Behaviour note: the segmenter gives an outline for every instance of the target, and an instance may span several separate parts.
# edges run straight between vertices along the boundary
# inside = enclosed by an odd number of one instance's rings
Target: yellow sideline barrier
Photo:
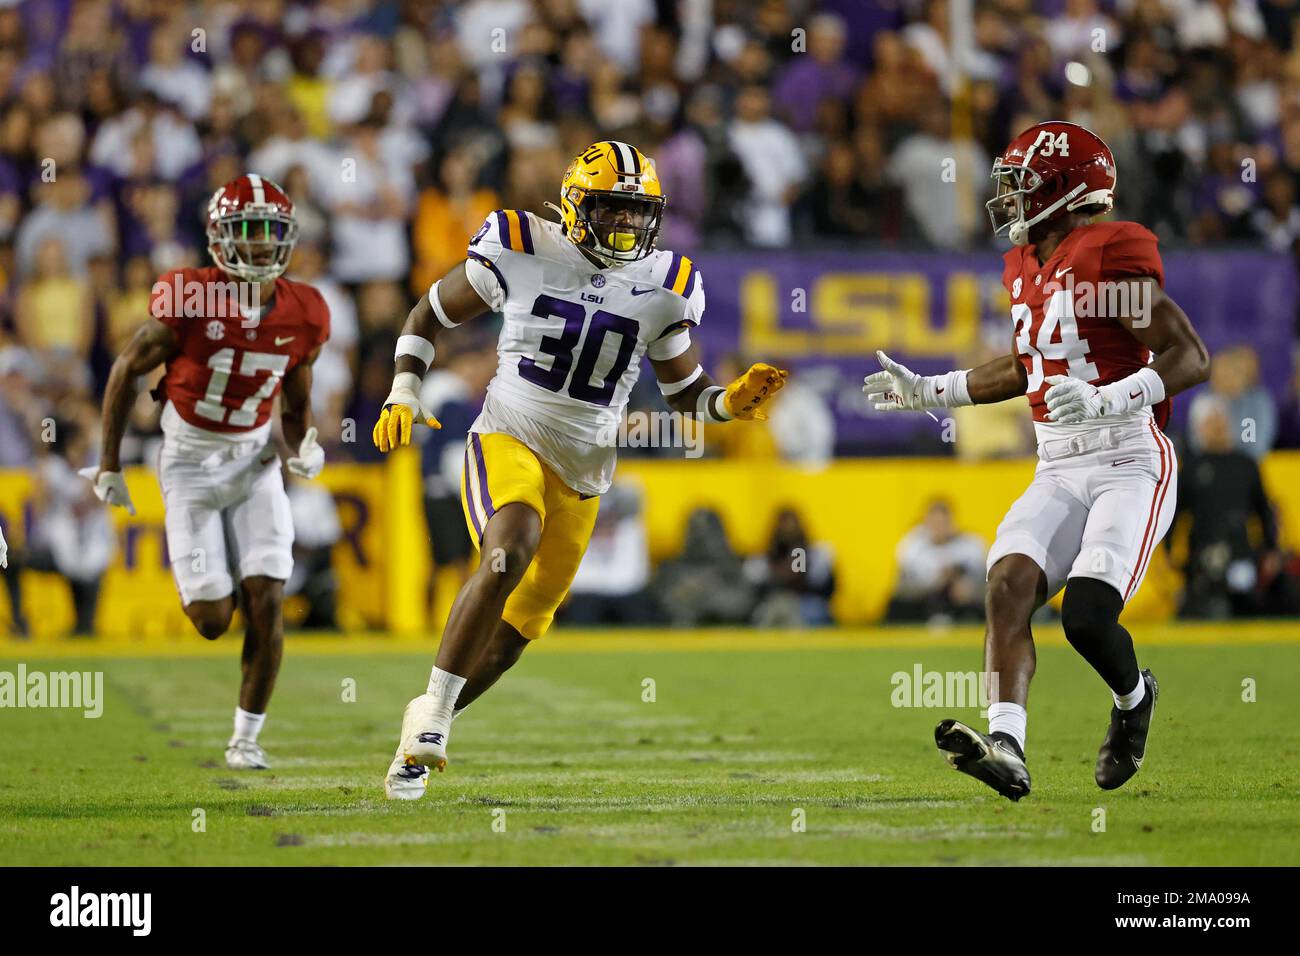
[[[857,626],[879,619],[894,585],[896,543],[919,519],[931,498],[944,497],[951,503],[958,526],[991,541],[999,520],[1033,475],[1032,460],[964,464],[950,459],[855,459],[839,461],[818,472],[756,460],[624,461],[619,466],[620,480],[634,481],[642,488],[652,558],[657,562],[678,552],[689,512],[704,505],[719,510],[735,550],[750,554],[764,550],[776,511],[789,504],[800,510],[812,538],[833,548],[838,585],[833,607],[838,622]],[[340,581],[340,623],[347,631],[384,629],[417,639],[440,629],[445,608],[430,612],[431,564],[423,520],[417,455],[407,450],[381,465],[330,464],[320,479],[335,495],[345,535],[333,554]],[[128,640],[190,633],[164,559],[163,510],[157,483],[149,469],[127,470],[138,515],[113,511],[119,534],[119,553],[104,580],[96,626],[101,635]],[[54,575],[30,573],[23,576],[23,594],[34,637],[48,637],[67,631],[74,617],[66,584]],[[1300,541],[1300,452],[1273,453],[1264,464],[1265,483],[1279,513],[1285,544],[1294,549]],[[1142,622],[1170,617],[1180,584],[1160,547],[1144,585],[1125,618]],[[23,541],[24,516],[32,506],[32,480],[26,472],[0,470],[0,515],[15,546]],[[11,618],[7,595],[0,588],[0,634],[8,630]]]

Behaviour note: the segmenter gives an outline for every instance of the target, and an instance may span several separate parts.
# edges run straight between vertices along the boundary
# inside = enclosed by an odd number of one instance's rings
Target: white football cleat
[[[398,752],[405,762],[443,771],[448,761],[446,749],[451,723],[451,708],[446,706],[442,699],[426,693],[411,700],[405,710]]]
[[[269,763],[263,750],[256,742],[242,738],[232,738],[228,744],[225,754],[226,764],[229,769],[269,769]]]
[[[425,794],[429,776],[427,767],[417,764],[408,764],[399,750],[388,769],[384,783],[385,794],[388,799],[401,800],[418,800]]]

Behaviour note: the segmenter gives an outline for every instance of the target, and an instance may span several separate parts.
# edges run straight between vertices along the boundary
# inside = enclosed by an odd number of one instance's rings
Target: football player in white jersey
[[[783,386],[785,371],[757,364],[728,386],[717,386],[701,367],[689,334],[704,315],[703,279],[689,258],[655,247],[666,202],[652,162],[629,144],[607,140],[588,147],[569,166],[561,185],[560,223],[518,209],[493,212],[470,241],[466,258],[433,286],[409,313],[396,349],[394,382],[372,436],[381,452],[409,443],[414,423],[441,427],[418,401],[421,380],[433,359],[435,334],[490,311],[503,313],[498,369],[467,440],[461,500],[481,561],[453,604],[426,690],[406,707],[398,748],[385,777],[385,792],[392,799],[417,799],[424,794],[430,768],[445,769],[451,720],[513,665],[529,642],[545,634],[573,579],[593,529],[599,496],[609,488],[616,459],[615,436],[644,355],[649,357],[664,397],[673,409],[707,422],[764,418],[763,405]]]

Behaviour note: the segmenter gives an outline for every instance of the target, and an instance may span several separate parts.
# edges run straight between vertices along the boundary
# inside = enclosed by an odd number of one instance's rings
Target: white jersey
[[[662,361],[683,353],[690,344],[689,329],[699,324],[705,307],[702,278],[690,259],[664,249],[634,263],[607,269],[596,268],[563,234],[561,226],[523,211],[501,210],[491,214],[468,245],[467,275],[486,303],[505,317],[498,343],[498,366],[482,413],[470,430],[481,433],[504,432],[525,442],[575,490],[585,494],[602,494],[609,488],[616,456],[616,437],[630,393],[640,374],[643,355]]]

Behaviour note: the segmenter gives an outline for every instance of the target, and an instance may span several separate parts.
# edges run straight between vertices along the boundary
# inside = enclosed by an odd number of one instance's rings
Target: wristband
[[[956,370],[943,375],[922,377],[922,407],[954,407],[972,404],[969,393],[967,381],[969,370]]]
[[[432,365],[435,353],[433,344],[427,339],[421,336],[409,334],[399,335],[397,342],[394,356],[395,360],[404,355],[412,356],[424,362],[427,368]]]
[[[708,423],[720,423],[733,420],[734,416],[729,413],[725,406],[725,388],[715,385],[702,390],[697,402],[697,416],[702,420]],[[713,411],[712,398],[716,395],[721,396],[718,413]]]
[[[422,384],[422,377],[412,372],[402,372],[396,374],[393,379],[389,396],[385,401],[385,406],[397,403],[405,403],[406,396],[417,397]]]
[[[1166,398],[1164,383],[1159,374],[1151,367],[1147,366],[1121,380],[1099,387],[1104,403],[1104,414],[1122,414],[1145,406],[1158,404]]]

